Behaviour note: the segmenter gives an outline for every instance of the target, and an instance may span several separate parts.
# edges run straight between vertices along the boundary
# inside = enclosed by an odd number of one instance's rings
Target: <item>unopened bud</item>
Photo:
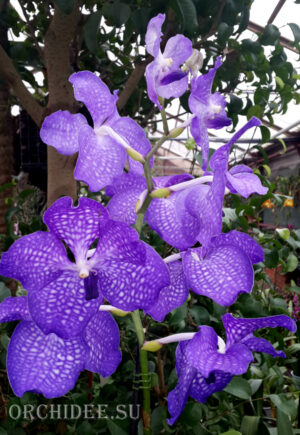
[[[172,138],[176,138],[184,131],[185,127],[177,127],[173,129],[172,129],[169,134],[169,137]]]
[[[150,193],[151,198],[166,198],[170,196],[171,194],[171,190],[167,188],[162,188],[154,190]]]
[[[200,69],[202,68],[203,62],[203,57],[199,50],[193,49],[193,53],[192,54],[186,61],[183,68],[185,68],[182,70],[186,71],[187,69],[191,70],[193,76],[195,77]]]
[[[156,340],[151,340],[153,341],[146,341],[142,347],[141,349],[147,351],[153,352],[157,352],[159,350],[164,346]]]
[[[130,315],[130,311],[124,311],[120,309],[116,308],[115,307],[112,311],[111,309],[111,313],[119,317],[124,317],[128,315],[129,313]]]
[[[145,163],[145,160],[143,156],[137,151],[130,147],[129,146],[126,150],[127,154],[134,160],[139,162],[143,164]]]

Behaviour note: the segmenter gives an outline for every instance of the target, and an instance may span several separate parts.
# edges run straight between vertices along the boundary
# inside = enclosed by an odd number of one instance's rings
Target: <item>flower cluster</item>
[[[246,198],[253,193],[264,194],[268,191],[248,166],[238,165],[228,170],[228,160],[231,147],[245,131],[261,123],[254,117],[209,159],[208,129],[219,129],[232,123],[225,113],[226,100],[218,93],[212,93],[213,80],[222,63],[220,57],[206,75],[198,75],[202,56],[193,49],[191,41],[182,35],[171,37],[161,52],[161,29],[166,16],[160,14],[149,22],[146,38],[146,49],[154,58],[145,71],[149,99],[162,109],[162,98],[180,97],[190,87],[189,105],[191,114],[184,127],[189,127],[197,145],[202,149],[204,172],[210,166],[211,170],[198,179],[188,174],[151,178],[151,190],[144,172],[145,165],[152,166],[150,143],[143,130],[133,119],[119,116],[117,109],[117,91],[112,94],[100,78],[86,70],[70,76],[76,99],[86,105],[93,122],[92,127],[83,115],[59,110],[46,118],[41,129],[41,140],[66,155],[79,152],[73,177],[86,183],[92,192],[106,188],[106,195],[111,198],[106,207],[91,199],[82,196],[75,207],[70,197],[59,198],[44,214],[44,222],[48,228],[47,232],[39,231],[17,240],[1,258],[0,274],[18,280],[27,292],[27,296],[6,299],[0,306],[0,322],[21,320],[14,332],[8,348],[7,370],[11,385],[16,395],[20,396],[27,391],[41,393],[50,398],[60,396],[72,389],[80,372],[85,369],[108,376],[114,372],[121,360],[118,327],[109,310],[119,309],[129,311],[141,309],[157,321],[162,321],[168,313],[185,302],[190,290],[211,299],[221,305],[228,306],[235,302],[239,294],[252,292],[254,278],[253,265],[264,260],[263,250],[248,234],[236,231],[222,233],[222,206],[226,190]],[[276,351],[270,343],[253,335],[256,329],[279,326],[295,331],[295,323],[285,315],[256,319],[237,319],[226,313],[223,319],[227,340],[226,345],[211,327],[201,325],[197,333],[179,334],[177,352],[178,385],[169,395],[170,424],[174,423],[182,411],[189,395],[203,403],[213,392],[222,390],[234,375],[244,374],[253,358],[252,351],[283,357],[285,353]],[[145,208],[143,217],[154,231],[173,248],[179,251],[164,259],[148,244],[140,240],[138,232],[133,227],[147,200],[149,205]],[[168,338],[160,344],[173,341]]]

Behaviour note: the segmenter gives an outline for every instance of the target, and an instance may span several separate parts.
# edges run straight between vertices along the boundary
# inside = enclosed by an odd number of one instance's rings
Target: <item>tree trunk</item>
[[[49,99],[45,114],[46,116],[59,109],[68,110],[72,112],[76,111],[76,102],[74,99],[72,85],[67,81],[72,72],[70,65],[70,51],[71,45],[76,33],[80,17],[80,13],[78,4],[70,15],[64,15],[57,7],[45,37],[44,57],[47,74],[49,93]],[[76,156],[65,156],[61,155],[52,147],[48,147],[48,171],[47,194],[47,203],[48,207],[57,199],[61,196],[66,195],[70,196],[75,200],[77,197],[77,185],[74,179],[73,174],[76,158]]]
[[[13,174],[13,138],[12,119],[10,111],[9,96],[9,90],[4,81],[0,79],[0,169],[0,186],[11,181],[11,178]],[[0,192],[0,233],[6,233],[5,215],[7,208],[5,203],[5,199],[10,193],[10,189]],[[0,44],[5,47],[7,44],[7,29],[0,25]]]

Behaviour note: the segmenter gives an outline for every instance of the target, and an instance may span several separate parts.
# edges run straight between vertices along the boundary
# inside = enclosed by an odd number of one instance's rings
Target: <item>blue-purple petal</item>
[[[56,148],[59,153],[66,155],[71,155],[78,151],[78,137],[80,129],[87,124],[86,118],[80,114],[72,114],[68,111],[59,110],[46,117],[43,122],[40,132],[40,136],[43,142]]]
[[[123,139],[125,139],[129,146],[136,150],[143,156],[149,153],[151,149],[151,145],[142,127],[137,124],[134,120],[128,117],[123,117],[113,124],[113,128],[115,132],[119,134]],[[144,172],[142,164],[140,162],[136,161],[129,157],[129,163],[130,171],[139,174],[143,174]],[[154,159],[151,159],[150,166],[152,165]]]
[[[174,69],[177,68],[187,60],[192,54],[193,50],[192,46],[192,42],[186,37],[180,34],[178,34],[168,39],[163,54],[164,59],[172,58],[172,66]]]
[[[159,294],[158,300],[154,306],[150,308],[147,312],[153,319],[159,322],[162,322],[167,314],[171,312],[174,309],[180,306],[185,302],[187,298],[189,293],[187,283],[183,271],[182,263],[179,261],[168,264],[170,275],[170,285],[166,287],[162,288]]]
[[[96,299],[87,301],[85,297],[84,279],[79,278],[74,271],[64,271],[57,280],[53,281],[42,289],[29,292],[28,297],[28,307],[32,318],[44,334],[54,333],[60,337],[67,339],[75,337],[81,333],[90,319],[96,312],[103,298],[100,296]]]
[[[195,293],[209,297],[220,305],[227,306],[231,305],[237,298],[240,293],[250,293],[252,289],[254,276],[252,264],[248,256],[240,249],[236,246],[232,245],[223,245],[210,249],[205,253],[204,248],[189,249],[183,256],[183,262],[184,270],[189,286]]]
[[[253,361],[253,357],[251,352],[245,344],[238,343],[231,346],[224,352],[219,352],[218,347],[218,337],[213,328],[206,326],[201,326],[199,332],[191,339],[186,347],[186,356],[189,363],[191,365],[195,368],[207,379],[214,371],[218,370],[235,375],[239,375],[246,372],[251,361]]]
[[[116,108],[117,97],[115,94],[111,94],[110,91],[104,82],[98,77],[90,71],[81,71],[71,75],[69,79],[74,88],[74,93],[76,100],[83,102],[91,114],[95,128],[99,127],[112,116],[115,114]]]
[[[97,136],[93,129],[87,125],[80,130],[79,139],[79,153],[74,173],[75,179],[83,181],[88,184],[90,191],[98,191],[112,183],[114,178],[122,174],[127,157],[127,155],[124,148],[108,135],[102,136]]]
[[[0,305],[0,323],[21,320],[31,320],[31,317],[29,313],[27,302],[27,296],[20,296],[18,297],[7,297]]]
[[[84,331],[84,338],[89,349],[89,354],[84,368],[94,373],[98,373],[105,377],[109,376],[114,373],[122,358],[122,355],[119,349],[120,336],[118,326],[111,314],[106,312],[98,312],[92,317]]]
[[[55,234],[56,237],[64,241],[72,251],[76,259],[86,260],[87,252],[91,245],[98,236],[100,220],[108,219],[108,214],[104,206],[103,206],[96,201],[85,197],[79,198],[78,206],[74,206],[71,197],[62,197],[55,202],[44,214],[43,220],[48,227],[51,233]]]
[[[249,318],[251,319],[237,318],[233,317],[229,312],[222,317],[222,320],[225,328],[226,334],[227,347],[241,340],[251,333],[259,329],[267,327],[271,328],[280,327],[286,328],[292,332],[295,332],[297,328],[296,323],[292,319],[285,315],[279,315],[260,318]]]
[[[264,261],[264,252],[262,248],[258,243],[254,241],[252,237],[245,233],[234,230],[227,233],[223,233],[218,236],[214,237],[211,242],[211,246],[215,247],[223,245],[234,245],[238,247],[244,251],[248,255],[253,265],[259,262]]]
[[[1,275],[19,280],[26,290],[39,290],[52,281],[58,278],[64,268],[68,268],[71,264],[67,257],[65,249],[62,243],[58,240],[56,236],[50,233],[40,231],[24,236],[13,244],[7,252],[3,253],[0,264],[0,273]]]
[[[232,168],[226,174],[227,182],[227,186],[232,193],[238,193],[247,199],[251,194],[256,193],[261,195],[265,195],[268,191],[267,187],[263,186],[259,178],[256,174],[253,174],[251,169],[246,166],[242,165],[237,165]]]
[[[16,396],[21,397],[26,392],[30,391],[43,394],[47,398],[59,397],[65,394],[73,388],[81,370],[83,370],[88,349],[81,337],[77,337],[69,340],[63,340],[54,334],[44,335],[34,322],[22,321],[16,328],[12,336],[8,347],[7,360],[7,370],[10,383]]]
[[[158,14],[158,15],[154,17],[149,21],[145,38],[146,45],[146,49],[148,53],[155,57],[159,54],[161,38],[162,34],[161,29],[162,25],[164,22],[165,18],[165,14]]]

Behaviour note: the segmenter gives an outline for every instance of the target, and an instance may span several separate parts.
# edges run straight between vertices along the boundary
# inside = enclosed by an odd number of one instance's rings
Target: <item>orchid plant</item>
[[[59,110],[46,118],[41,129],[41,140],[66,156],[79,152],[73,177],[86,183],[92,193],[104,189],[110,199],[106,207],[95,200],[81,196],[76,207],[69,197],[60,198],[46,211],[43,219],[49,230],[36,232],[18,239],[1,258],[0,275],[18,280],[27,292],[27,296],[9,297],[0,304],[0,322],[20,320],[10,341],[7,360],[8,376],[14,393],[19,397],[29,391],[51,398],[62,396],[73,388],[81,370],[88,370],[106,377],[114,373],[121,361],[119,329],[112,314],[131,314],[139,342],[143,397],[143,420],[145,433],[150,433],[150,396],[147,351],[155,351],[170,343],[178,343],[176,354],[177,386],[168,394],[169,424],[174,424],[183,410],[189,396],[203,403],[215,392],[223,390],[233,377],[245,373],[253,359],[253,352],[265,352],[276,358],[285,356],[284,352],[275,350],[269,341],[252,335],[257,329],[281,327],[295,332],[296,323],[285,315],[252,319],[237,318],[228,313],[222,317],[227,343],[210,326],[200,325],[197,332],[176,334],[147,342],[139,310],[161,323],[169,313],[187,300],[190,291],[211,299],[222,306],[230,307],[241,293],[251,293],[254,279],[253,265],[264,260],[263,250],[248,234],[236,231],[222,233],[222,207],[226,190],[246,198],[253,193],[265,195],[268,190],[248,166],[238,165],[228,170],[228,160],[231,147],[244,132],[261,123],[254,117],[209,159],[209,144],[208,129],[218,129],[232,124],[225,112],[225,97],[211,92],[214,76],[223,61],[219,58],[207,74],[200,75],[201,55],[192,48],[192,42],[182,35],[176,35],[167,42],[165,49],[161,51],[161,30],[165,16],[160,14],[149,21],[146,37],[146,49],[155,59],[147,66],[146,75],[149,99],[161,110],[166,134],[152,146],[144,131],[133,119],[119,116],[117,109],[117,92],[112,93],[98,76],[88,71],[77,72],[70,77],[76,99],[85,104],[92,117],[92,127],[84,116]],[[153,156],[164,142],[179,135],[186,127],[190,129],[196,143],[203,151],[203,176],[197,178],[187,174],[159,177],[152,177]],[[191,114],[181,128],[168,131],[164,108],[164,98],[177,98],[190,89],[189,104]],[[140,239],[145,221],[172,249],[172,254],[163,258],[148,244]]]

